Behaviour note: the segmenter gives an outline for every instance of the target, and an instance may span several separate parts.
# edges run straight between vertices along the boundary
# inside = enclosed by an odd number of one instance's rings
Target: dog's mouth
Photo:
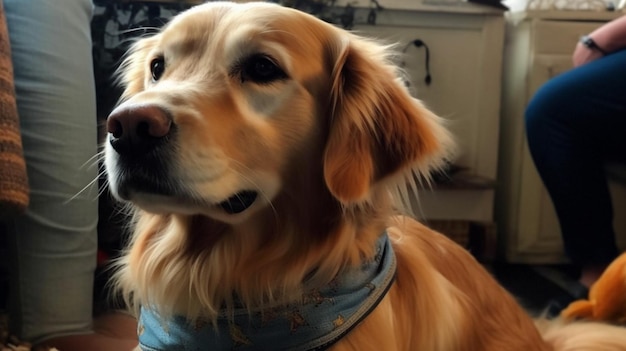
[[[203,200],[179,194],[174,196],[171,192],[155,191],[138,191],[121,193],[122,198],[132,202],[138,206],[149,212],[162,213],[170,212],[175,213],[185,213],[190,214],[201,213],[208,208],[219,210],[228,215],[237,215],[247,210],[255,203],[258,196],[258,192],[250,190],[242,191],[235,194],[221,202],[212,204]]]
[[[226,213],[231,214],[237,214],[243,212],[249,208],[256,201],[258,194],[256,191],[246,190],[237,193],[226,200],[218,204]]]
[[[155,201],[161,203],[165,208],[174,209],[178,208],[182,210],[194,208],[199,209],[210,207],[220,210],[229,215],[239,214],[250,208],[256,201],[258,197],[258,191],[252,190],[243,190],[235,193],[221,202],[210,202],[205,199],[196,196],[181,184],[168,181],[167,175],[158,177],[147,175],[134,169],[135,171],[126,171],[117,178],[115,191],[121,199],[128,201],[134,202],[141,207],[148,207],[156,205]],[[146,204],[146,199],[150,199]]]

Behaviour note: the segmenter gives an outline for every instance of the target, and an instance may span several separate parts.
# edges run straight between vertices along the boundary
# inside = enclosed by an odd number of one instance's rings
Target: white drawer
[[[572,55],[576,44],[582,35],[590,33],[604,23],[592,21],[588,22],[579,22],[548,20],[538,20],[534,22],[534,33],[533,37],[535,54],[563,54]]]

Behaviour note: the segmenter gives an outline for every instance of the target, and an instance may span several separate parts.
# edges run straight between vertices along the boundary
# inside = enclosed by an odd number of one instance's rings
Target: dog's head
[[[157,35],[137,42],[121,68],[121,80],[125,88],[121,103],[108,118],[109,139],[106,144],[106,164],[112,194],[149,212],[162,213],[200,214],[229,223],[241,222],[251,213],[267,206],[284,190],[298,197],[298,190],[288,188],[314,186],[299,179],[306,172],[309,178],[319,172],[327,191],[345,207],[369,201],[374,186],[395,175],[417,170],[424,173],[438,161],[449,138],[435,117],[410,96],[399,81],[387,48],[347,33],[306,14],[276,5],[263,3],[236,4],[224,2],[215,2],[198,6],[178,16]]]
[[[137,41],[121,68],[121,81],[125,87],[120,105],[109,115],[105,162],[112,194],[139,208],[130,250],[121,261],[118,283],[134,305],[148,302],[188,316],[215,315],[222,306],[232,306],[233,291],[247,307],[296,297],[304,280],[328,283],[343,266],[357,264],[374,253],[376,243],[392,210],[392,191],[412,181],[415,173],[426,174],[445,152],[450,138],[435,116],[409,95],[397,75],[388,48],[348,33],[304,13],[273,4],[212,2],[196,7],[174,18],[158,35]]]

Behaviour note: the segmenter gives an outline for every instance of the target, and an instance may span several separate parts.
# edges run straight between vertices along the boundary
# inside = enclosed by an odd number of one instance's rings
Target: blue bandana
[[[352,269],[343,273],[322,289],[312,289],[303,298],[302,302],[285,306],[251,316],[246,309],[235,310],[234,323],[230,323],[226,317],[219,317],[217,329],[212,324],[200,322],[193,324],[183,317],[178,316],[166,321],[161,319],[156,311],[142,307],[138,329],[141,351],[152,351],[261,350],[324,350],[344,336],[370,313],[383,298],[393,282],[396,271],[396,258],[386,233],[379,238],[375,257],[358,268]]]

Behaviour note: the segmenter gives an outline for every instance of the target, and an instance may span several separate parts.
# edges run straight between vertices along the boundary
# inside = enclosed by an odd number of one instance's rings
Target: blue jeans
[[[97,245],[97,184],[91,183],[97,176],[97,167],[90,167],[97,149],[96,106],[91,49],[90,24],[92,8],[91,0],[3,0],[11,45],[17,103],[31,194],[30,204],[27,212],[8,223],[11,264],[10,298],[9,305],[12,331],[27,340],[37,342],[49,337],[90,332],[92,319],[92,295]]]
[[[604,166],[607,161],[625,162],[626,158],[626,50],[622,50],[564,73],[550,80],[537,91],[526,110],[526,130],[530,151],[538,171],[553,202],[560,225],[565,251],[572,262],[580,266],[606,264],[615,258],[618,254],[613,226],[613,211]]]

